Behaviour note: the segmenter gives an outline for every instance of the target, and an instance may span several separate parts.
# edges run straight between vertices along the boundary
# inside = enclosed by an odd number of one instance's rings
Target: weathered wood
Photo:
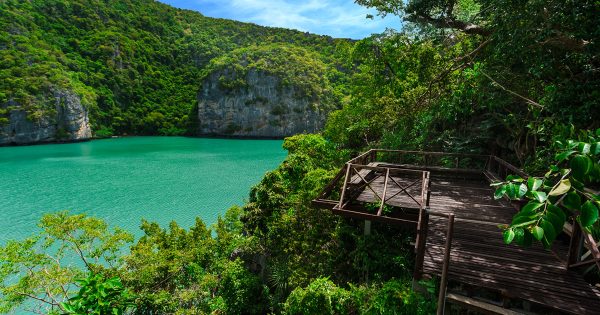
[[[461,295],[453,293],[448,293],[446,299],[450,302],[478,312],[479,313],[493,315],[524,315],[522,313],[508,309],[503,308],[499,306],[481,301]]]
[[[445,307],[444,303],[445,303],[447,285],[448,281],[448,274],[450,263],[450,253],[452,246],[452,242],[454,226],[454,214],[450,214],[448,217],[446,240],[444,250],[444,256],[441,276],[441,280],[438,299],[437,315],[443,315],[443,311]]]
[[[346,164],[346,175],[344,179],[344,183],[343,186],[339,203],[339,207],[341,207],[344,201],[344,198],[347,185],[350,171],[351,167],[350,164]]]
[[[402,219],[398,218],[377,216],[378,215],[357,211],[348,210],[344,209],[340,209],[336,207],[331,212],[350,217],[366,220],[391,223],[397,225],[402,226],[406,228],[412,229],[416,229],[417,221]]]
[[[572,265],[578,262],[580,257],[582,241],[582,232],[580,226],[575,221],[572,225],[570,244],[567,259],[567,268]]]
[[[417,232],[415,248],[415,265],[413,275],[413,279],[420,280],[422,276],[425,251],[426,245],[427,235],[429,220],[429,214],[427,209],[421,209],[419,213],[419,218],[417,224]]]
[[[381,203],[377,213],[378,216],[381,216],[385,203],[389,176],[390,171],[387,168],[386,173],[384,183],[383,193],[382,194]]]

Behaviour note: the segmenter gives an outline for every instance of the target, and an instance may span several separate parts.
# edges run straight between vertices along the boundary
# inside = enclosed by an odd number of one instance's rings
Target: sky
[[[158,0],[162,2],[180,8],[193,10],[201,12],[205,16],[230,19],[266,26],[281,27],[340,38],[362,39],[374,33],[382,33],[388,28],[399,29],[401,24],[400,18],[396,16],[388,16],[384,19],[377,16],[375,10],[370,10],[355,3],[351,0],[218,0]],[[371,14],[375,16],[372,20],[366,18],[367,14]]]

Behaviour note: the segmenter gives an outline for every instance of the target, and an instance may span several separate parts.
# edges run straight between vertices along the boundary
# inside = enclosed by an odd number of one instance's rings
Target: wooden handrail
[[[444,251],[444,257],[441,276],[441,280],[438,299],[437,315],[442,315],[444,314],[446,294],[450,261],[450,254],[452,243],[453,234],[454,226],[454,213],[448,215],[448,219],[447,232]]]

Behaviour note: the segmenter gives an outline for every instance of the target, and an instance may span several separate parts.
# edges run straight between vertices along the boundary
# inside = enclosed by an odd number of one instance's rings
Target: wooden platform
[[[432,172],[431,181],[431,209],[444,212],[453,211],[456,217],[454,227],[449,274],[451,280],[497,291],[508,297],[518,298],[540,304],[570,314],[600,314],[600,291],[590,285],[578,274],[565,268],[565,263],[553,252],[542,248],[538,243],[529,248],[504,244],[498,224],[509,224],[516,210],[506,202],[493,200],[493,192],[483,177],[479,180],[440,179]],[[424,263],[424,272],[440,275],[444,248],[447,219],[442,217],[430,216]],[[559,246],[558,251],[564,250]]]
[[[347,172],[343,191],[352,192],[352,197],[344,199],[343,192],[341,199],[327,198],[327,193],[339,189],[339,181],[344,178],[342,170],[313,204],[330,209],[339,214],[370,220],[374,219],[391,224],[409,224],[416,228],[420,219],[417,214],[426,206],[422,203],[427,202],[432,214],[454,213],[455,218],[448,280],[498,292],[503,296],[536,303],[563,313],[572,314],[600,314],[600,290],[590,285],[578,273],[566,269],[565,257],[568,245],[557,244],[554,251],[545,250],[538,244],[525,248],[515,245],[505,245],[498,225],[510,223],[516,211],[515,207],[505,200],[494,200],[488,171],[480,169],[452,169],[373,162],[377,156],[364,154],[346,164],[351,167],[358,161],[370,166],[400,168],[407,168],[417,171],[428,171],[426,184],[420,183],[418,174],[409,175],[403,174],[385,176],[369,174],[369,170],[363,170],[360,177]],[[442,215],[429,215],[426,242],[423,259],[423,273],[441,275],[448,218]],[[381,195],[386,195],[385,204],[394,208],[394,212],[388,215],[365,213],[365,208],[359,205],[381,203]],[[513,166],[496,158],[502,167],[509,168],[510,173],[517,171]],[[423,189],[429,189],[428,200],[418,198],[425,196]],[[403,193],[401,187],[406,187],[415,184],[405,189],[409,194]],[[370,184],[365,186],[365,179]]]

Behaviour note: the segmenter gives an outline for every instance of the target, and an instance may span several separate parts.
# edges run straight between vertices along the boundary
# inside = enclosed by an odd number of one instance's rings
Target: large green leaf
[[[587,227],[593,225],[598,219],[599,214],[598,212],[598,208],[589,200],[585,202],[581,208],[580,221],[581,225],[585,227]]]
[[[507,190],[507,186],[505,185],[501,185],[503,186],[499,186],[495,191],[494,196],[495,199],[501,199],[503,197]]]
[[[573,151],[567,151],[556,155],[555,158],[558,162],[561,162],[569,157],[572,154],[577,152],[575,151],[571,150]]]
[[[536,199],[540,202],[542,202],[546,201],[547,197],[548,197],[546,193],[541,191],[533,191],[532,193],[532,197]]]
[[[520,186],[519,184],[517,199],[519,199],[525,196],[525,195],[528,191],[527,185],[523,183]]]
[[[592,144],[590,149],[590,153],[594,155],[600,155],[600,142],[597,142]]]
[[[584,177],[590,172],[593,166],[593,162],[589,157],[582,155],[578,155],[573,157],[570,162],[570,166],[573,172],[573,176],[578,180],[583,181]]]
[[[579,151],[584,154],[588,154],[590,153],[591,145],[589,143],[581,142],[578,147]]]
[[[533,177],[529,177],[527,182],[528,188],[531,191],[535,191],[540,187],[542,186],[543,182],[543,180],[538,178]]]
[[[510,244],[513,240],[515,236],[515,232],[511,229],[508,229],[503,232],[503,237],[505,244]]]
[[[541,227],[537,226],[534,226],[532,230],[532,234],[538,241],[542,240],[542,239],[544,235],[544,231]]]
[[[558,217],[564,222],[566,222],[566,218],[567,218],[563,210],[560,208],[556,206],[549,204],[547,207],[547,211],[551,213],[552,213]]]
[[[578,211],[581,207],[581,197],[575,192],[569,192],[565,197],[562,202],[563,205],[568,209],[572,210],[576,210]]]
[[[514,241],[518,244],[523,246],[524,244],[524,234],[525,230],[522,228],[514,228],[512,229],[514,232]]]
[[[550,190],[549,196],[554,196],[561,195],[568,192],[570,190],[571,186],[569,179],[564,179],[560,181],[560,182],[551,192]]]
[[[544,238],[550,245],[555,239],[557,234],[553,225],[550,221],[543,219],[542,219],[540,223],[540,227],[544,230]]]
[[[544,217],[547,221],[551,222],[553,226],[556,233],[559,234],[563,229],[565,222],[565,220],[561,219],[563,218],[552,212],[548,211]]]
[[[535,209],[536,210],[543,206],[545,204],[535,201],[530,201],[524,206],[523,207],[520,212],[519,215],[526,216],[528,217],[536,213]]]

